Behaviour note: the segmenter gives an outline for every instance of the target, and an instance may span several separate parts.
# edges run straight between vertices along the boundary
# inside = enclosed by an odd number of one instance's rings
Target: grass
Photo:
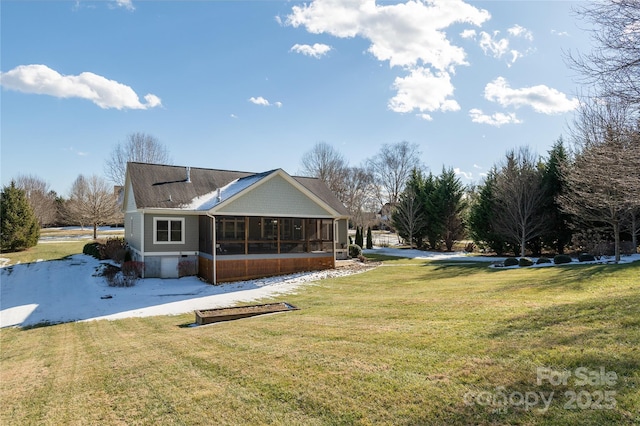
[[[78,241],[67,241],[39,243],[36,246],[23,251],[16,252],[2,253],[0,257],[9,259],[8,265],[20,263],[28,263],[43,260],[56,260],[64,258],[73,254],[82,253],[83,246],[89,242],[88,240],[82,240]]]
[[[1,252],[0,257],[10,260],[5,265],[11,265],[19,263],[28,263],[45,260],[58,260],[74,254],[81,253],[84,245],[92,241],[90,238],[78,239],[82,236],[87,237],[94,235],[92,229],[80,229],[43,228],[40,234],[41,238],[56,238],[52,240],[40,241],[36,246],[23,251],[2,253]],[[122,234],[122,228],[115,228],[112,230],[98,232],[98,237],[117,235]]]
[[[394,258],[371,272],[318,282],[294,295],[279,298],[300,307],[299,311],[191,328],[195,315],[172,316],[62,324],[37,329],[0,329],[0,424],[362,424],[414,425],[419,424],[551,424],[564,425],[639,424],[640,420],[640,294],[638,287],[639,265],[583,265],[534,269],[492,270],[481,264],[454,265]],[[618,375],[614,385],[594,382],[581,387],[575,372],[579,366],[591,373],[603,368]],[[538,367],[573,373],[566,385],[536,384]],[[541,392],[555,395],[546,412],[541,401],[535,406],[525,407],[518,395],[529,398]],[[614,391],[615,408],[587,406],[606,392]],[[571,391],[583,398],[571,408]]]

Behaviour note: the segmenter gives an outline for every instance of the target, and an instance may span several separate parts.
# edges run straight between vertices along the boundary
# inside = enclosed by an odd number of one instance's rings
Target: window
[[[154,218],[154,244],[184,244],[184,218]]]

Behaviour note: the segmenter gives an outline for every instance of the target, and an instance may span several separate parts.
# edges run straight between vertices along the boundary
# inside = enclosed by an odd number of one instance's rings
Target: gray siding
[[[142,232],[142,214],[138,212],[134,212],[125,214],[124,223],[125,232],[124,236],[126,241],[133,249],[140,250],[143,248],[141,246],[142,242],[141,238]]]
[[[127,196],[126,204],[125,208],[125,212],[133,212],[137,210],[137,208],[135,202],[135,198],[133,190],[131,183],[129,183],[125,193]]]
[[[287,217],[295,216],[316,217],[327,217],[331,215],[328,211],[312,200],[306,195],[280,176],[274,176],[274,177],[250,190],[241,197],[216,211],[221,213],[242,215],[249,214],[253,216],[262,215],[269,215]]]
[[[344,244],[344,247],[348,247],[348,223],[347,219],[339,219],[337,222],[338,234],[334,236],[335,241],[339,244]]]
[[[194,251],[198,251],[199,247],[199,221],[198,216],[188,216],[159,214],[159,215],[146,214],[144,217],[145,225],[145,253],[154,252],[171,252]],[[178,219],[183,218],[185,220],[183,233],[185,233],[184,244],[154,244],[153,226],[154,222],[154,217],[169,217]]]

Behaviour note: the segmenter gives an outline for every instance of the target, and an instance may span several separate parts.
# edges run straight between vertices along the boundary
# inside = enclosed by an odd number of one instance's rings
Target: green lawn
[[[84,240],[78,241],[69,241],[49,243],[38,243],[36,246],[23,251],[4,253],[0,254],[0,257],[9,259],[8,264],[27,263],[43,260],[55,260],[64,258],[73,254],[82,253],[83,247],[90,241]]]
[[[640,264],[492,270],[481,264],[456,266],[403,259],[386,261],[375,270],[361,274],[318,282],[294,295],[278,297],[300,307],[297,311],[199,327],[185,327],[194,322],[194,315],[73,323],[29,329],[1,329],[0,424],[287,424],[387,424],[391,425],[526,424],[590,425],[640,424]],[[556,379],[565,371],[572,373],[565,384],[537,383],[537,368]],[[546,411],[539,393],[550,402]]]

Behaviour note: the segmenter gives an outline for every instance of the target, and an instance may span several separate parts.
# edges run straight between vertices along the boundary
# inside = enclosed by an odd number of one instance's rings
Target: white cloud
[[[399,77],[395,79],[393,86],[398,92],[389,102],[388,107],[395,112],[405,113],[417,110],[421,112],[444,111],[456,111],[460,109],[459,105],[455,100],[448,98],[453,94],[454,88],[450,80],[450,75],[445,72],[441,72],[435,75],[425,68],[418,68],[412,70],[409,76],[403,77]]]
[[[357,0],[348,2],[337,0],[315,0],[309,4],[293,7],[292,12],[287,18],[287,24],[297,27],[302,26],[314,34],[326,33],[343,38],[347,38],[359,36],[372,42],[368,50],[380,61],[389,61],[391,66],[403,66],[430,65],[439,70],[445,70],[457,65],[466,64],[464,51],[459,47],[452,45],[446,37],[444,30],[455,23],[467,23],[479,26],[491,17],[486,10],[477,9],[461,0],[434,0],[427,2],[411,0],[404,3],[379,5],[370,0]]]
[[[504,107],[512,106],[517,108],[523,106],[529,106],[537,112],[545,114],[558,114],[574,110],[578,105],[578,101],[576,98],[570,99],[563,93],[557,90],[544,85],[540,85],[518,89],[512,89],[503,77],[499,77],[486,85],[484,93],[485,98],[490,101],[496,102]]]
[[[454,73],[457,66],[468,65],[465,52],[461,47],[453,45],[447,37],[446,29],[455,24],[481,25],[490,18],[489,12],[475,7],[461,0],[409,0],[403,3],[379,4],[372,0],[315,0],[307,4],[293,6],[285,24],[297,27],[304,27],[309,33],[318,34],[326,33],[341,38],[360,37],[370,42],[368,52],[379,61],[388,62],[391,67],[401,67],[410,75],[396,78],[393,86],[398,92],[389,102],[389,108],[395,112],[426,111],[445,111],[458,110],[459,106],[455,100],[449,98],[454,91],[449,76]],[[432,119],[427,113],[420,118]],[[474,34],[468,30],[465,34],[470,37]],[[425,87],[418,82],[427,83]]]
[[[525,40],[533,41],[533,35],[531,31],[517,24],[507,30],[510,35],[514,37],[521,37],[527,39]]]
[[[424,113],[420,113],[422,114],[417,114],[418,117],[423,120],[428,121],[433,121],[433,119],[431,115]]]
[[[249,102],[253,103],[253,104],[265,106],[270,106],[270,104],[268,100],[260,96],[258,97],[253,97],[249,98]]]
[[[455,175],[459,176],[463,176],[464,178],[468,180],[472,180],[473,178],[473,173],[469,172],[465,172],[463,171],[459,168],[454,168],[454,171]]]
[[[459,34],[461,35],[460,36],[465,39],[475,39],[475,38],[477,34],[475,30],[471,29],[468,29]]]
[[[523,45],[524,42],[520,41],[518,48],[512,47],[512,41],[518,38],[526,40],[527,45],[534,40],[531,32],[520,25],[516,25],[507,29],[508,37],[500,37],[500,31],[495,31],[491,33],[483,31],[479,33],[478,42],[480,47],[486,55],[499,59],[508,55],[506,60],[509,67],[515,63],[516,61],[532,51],[530,46]],[[476,40],[476,36],[475,32],[470,32],[467,30],[460,34],[464,38]]]
[[[560,31],[552,29],[551,32],[552,35],[561,36],[569,36],[569,33],[566,31]]]
[[[119,7],[121,7],[131,11],[135,10],[135,8],[131,0],[115,0],[116,5]]]
[[[4,73],[0,73],[0,84],[6,89],[29,93],[53,96],[59,98],[80,98],[89,100],[104,109],[114,108],[119,110],[124,109],[146,109],[161,106],[161,99],[155,95],[149,94],[144,96],[146,103],[141,103],[137,95],[131,87],[90,72],[84,72],[78,75],[62,75],[56,71],[44,65],[22,65]]]
[[[469,115],[474,123],[487,124],[496,127],[500,127],[507,124],[518,124],[523,122],[516,117],[515,113],[502,113],[498,112],[491,115],[485,114],[482,110],[478,109],[472,109],[469,111]]]
[[[508,39],[504,38],[498,38],[499,31],[495,31],[493,35],[483,31],[480,33],[480,37],[479,44],[485,54],[492,56],[495,58],[500,58],[508,51],[509,47],[509,43]]]
[[[332,49],[329,45],[316,43],[312,46],[308,45],[295,44],[290,50],[290,51],[303,54],[303,55],[310,56],[315,58],[319,58],[326,55]]]
[[[478,169],[482,169],[484,168],[476,164],[473,164],[473,168]]]
[[[248,99],[248,101],[254,104],[262,106],[275,106],[279,108],[282,107],[282,102],[277,101],[272,104],[268,100],[261,96],[257,97],[252,97]]]

